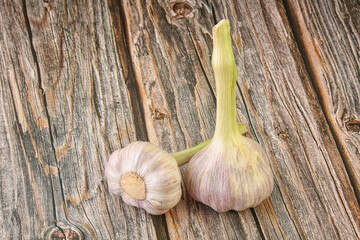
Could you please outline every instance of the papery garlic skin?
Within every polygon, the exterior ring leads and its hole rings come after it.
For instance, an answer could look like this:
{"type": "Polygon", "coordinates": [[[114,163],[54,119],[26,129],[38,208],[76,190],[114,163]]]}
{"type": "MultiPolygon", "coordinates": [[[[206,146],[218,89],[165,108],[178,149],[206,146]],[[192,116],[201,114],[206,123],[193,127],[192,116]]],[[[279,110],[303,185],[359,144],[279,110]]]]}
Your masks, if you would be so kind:
{"type": "Polygon", "coordinates": [[[187,189],[191,197],[209,206],[219,212],[223,212],[231,210],[241,211],[259,204],[271,194],[274,183],[269,161],[261,145],[249,138],[241,136],[239,141],[232,144],[227,143],[225,147],[222,142],[214,140],[206,147],[195,155],[190,161],[186,170],[185,181],[187,189]]]}
{"type": "Polygon", "coordinates": [[[108,180],[108,185],[111,192],[115,194],[120,194],[124,202],[129,205],[145,209],[148,213],[156,215],[163,214],[173,207],[179,202],[181,195],[181,175],[176,160],[172,155],[151,143],[138,141],[130,144],[126,147],[111,154],[109,161],[105,169],[105,173],[108,180]],[[135,176],[138,176],[139,184],[133,187],[139,186],[139,190],[128,189],[128,194],[121,184],[122,178],[124,183],[124,176],[130,176],[129,180],[136,181],[135,176]],[[145,194],[143,192],[141,181],[145,183],[145,194]]]}

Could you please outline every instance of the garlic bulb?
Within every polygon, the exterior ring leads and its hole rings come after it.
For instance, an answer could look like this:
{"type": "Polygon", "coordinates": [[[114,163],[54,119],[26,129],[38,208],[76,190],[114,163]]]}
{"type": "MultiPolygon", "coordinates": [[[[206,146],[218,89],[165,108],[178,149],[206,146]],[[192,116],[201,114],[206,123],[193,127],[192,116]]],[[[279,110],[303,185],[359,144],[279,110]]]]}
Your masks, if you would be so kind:
{"type": "Polygon", "coordinates": [[[185,177],[185,183],[188,191],[192,198],[205,204],[217,211],[221,212],[232,210],[240,211],[258,205],[271,194],[274,182],[269,160],[262,146],[253,140],[242,136],[236,124],[236,101],[235,97],[236,75],[237,75],[235,61],[232,50],[230,34],[229,20],[222,20],[213,29],[214,48],[212,59],[212,64],[215,76],[217,92],[217,108],[216,127],[214,136],[209,145],[197,153],[190,161],[187,167],[185,177]]]}
{"type": "MultiPolygon", "coordinates": [[[[194,147],[170,154],[158,147],[148,142],[137,141],[130,144],[124,148],[116,151],[110,155],[109,160],[105,168],[105,174],[107,178],[110,191],[115,194],[120,194],[124,202],[129,205],[142,208],[151,214],[157,215],[164,213],[177,204],[181,196],[181,175],[178,167],[186,163],[199,151],[209,144],[210,139],[194,147]]],[[[240,133],[243,134],[248,131],[243,124],[239,124],[237,127],[240,133]]]]}
{"type": "Polygon", "coordinates": [[[181,175],[175,158],[167,152],[150,143],[138,141],[130,144],[126,147],[111,154],[109,161],[105,169],[105,173],[108,180],[108,184],[110,191],[116,194],[120,194],[124,202],[129,205],[145,209],[148,213],[157,215],[165,212],[176,205],[180,199],[181,195],[181,175]]]}

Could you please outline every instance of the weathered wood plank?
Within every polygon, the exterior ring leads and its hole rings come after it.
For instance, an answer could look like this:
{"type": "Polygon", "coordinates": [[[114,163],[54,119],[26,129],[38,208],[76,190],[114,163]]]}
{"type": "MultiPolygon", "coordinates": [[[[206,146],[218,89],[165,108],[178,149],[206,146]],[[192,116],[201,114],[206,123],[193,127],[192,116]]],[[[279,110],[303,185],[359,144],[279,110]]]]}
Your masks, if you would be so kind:
{"type": "Polygon", "coordinates": [[[326,117],[339,148],[358,199],[360,199],[360,166],[359,162],[360,156],[360,137],[359,133],[360,129],[360,86],[359,82],[360,76],[360,7],[359,2],[350,0],[346,1],[300,1],[286,0],[294,31],[300,46],[313,82],[316,89],[326,117]],[[315,18],[310,16],[318,16],[315,18]]]}
{"type": "Polygon", "coordinates": [[[18,1],[3,1],[0,15],[0,234],[7,239],[42,239],[51,231],[59,236],[69,235],[71,228],[87,239],[164,239],[359,239],[359,207],[351,183],[358,189],[358,154],[359,140],[356,128],[358,118],[359,74],[358,70],[359,17],[353,1],[331,5],[303,1],[285,0],[288,15],[293,17],[290,25],[282,2],[271,0],[207,1],[134,1],[18,1]],[[251,135],[264,146],[271,159],[276,182],[274,191],[269,199],[256,208],[240,212],[218,213],[190,198],[183,185],[183,196],[179,204],[164,216],[153,217],[140,210],[125,205],[120,198],[109,193],[103,172],[109,153],[136,140],[148,140],[168,151],[182,150],[212,136],[215,126],[215,84],[210,62],[212,47],[211,27],[223,17],[231,21],[234,51],[238,68],[238,84],[237,95],[238,117],[251,131],[251,135]],[[305,57],[305,65],[291,31],[294,31],[305,57]],[[330,9],[331,19],[327,19],[325,9],[330,9]],[[321,17],[315,20],[309,16],[315,13],[321,17]],[[346,60],[348,65],[337,68],[346,60]],[[315,58],[311,49],[317,49],[315,58]]]}
{"type": "Polygon", "coordinates": [[[105,183],[103,170],[110,152],[136,139],[134,117],[131,111],[130,98],[121,70],[121,65],[117,52],[109,8],[106,2],[25,1],[5,2],[1,10],[1,94],[1,126],[5,126],[5,135],[1,147],[1,158],[2,220],[1,229],[7,237],[35,239],[45,236],[49,228],[57,226],[63,229],[74,228],[87,239],[156,238],[155,230],[150,216],[143,211],[126,206],[119,198],[110,194],[105,183]],[[15,187],[11,188],[13,178],[16,182],[15,187]]]}
{"type": "Polygon", "coordinates": [[[47,228],[58,221],[68,225],[67,218],[56,210],[56,203],[61,207],[62,197],[57,190],[54,194],[53,189],[59,187],[58,174],[48,128],[48,123],[44,109],[45,108],[38,82],[38,74],[36,64],[33,57],[27,26],[27,22],[23,10],[23,3],[19,2],[6,2],[2,4],[0,21],[1,31],[0,65],[1,79],[1,128],[4,134],[1,143],[1,204],[2,218],[1,231],[6,238],[28,238],[36,239],[42,237],[47,228]]]}
{"type": "Polygon", "coordinates": [[[211,28],[215,23],[214,19],[228,18],[232,24],[234,45],[239,77],[239,90],[237,94],[240,119],[249,125],[256,139],[265,146],[272,159],[276,183],[272,197],[254,209],[255,219],[249,211],[242,212],[253,219],[244,226],[241,213],[236,219],[232,218],[232,225],[227,225],[231,214],[217,214],[201,204],[195,203],[184,193],[184,198],[175,209],[166,214],[166,218],[170,236],[184,238],[198,238],[239,236],[252,238],[261,234],[270,239],[291,238],[355,239],[359,237],[358,205],[339,152],[322,111],[291,32],[282,3],[273,1],[228,1],[224,4],[215,1],[211,3],[205,2],[186,1],[187,7],[177,12],[188,14],[186,18],[177,16],[173,1],[152,1],[148,3],[124,1],[123,6],[128,29],[129,43],[137,79],[140,85],[149,140],[172,152],[193,145],[210,136],[214,128],[215,104],[213,96],[215,86],[210,62],[211,46],[211,28]],[[253,233],[246,230],[254,228],[255,221],[259,224],[261,232],[253,233]],[[227,235],[231,230],[237,234],[227,235]]]}
{"type": "MultiPolygon", "coordinates": [[[[142,211],[127,206],[120,201],[118,197],[111,195],[103,183],[104,178],[103,169],[110,152],[136,139],[134,124],[128,92],[122,75],[120,62],[117,54],[114,34],[112,28],[109,8],[105,2],[75,2],[67,3],[59,1],[45,6],[49,8],[49,23],[42,28],[32,24],[35,50],[39,53],[38,59],[39,65],[45,67],[39,71],[49,74],[46,68],[47,60],[47,54],[41,54],[41,50],[54,46],[62,50],[66,60],[62,68],[63,76],[53,71],[53,76],[48,75],[48,82],[44,79],[44,89],[47,100],[51,101],[52,95],[56,95],[54,105],[58,109],[53,117],[50,113],[51,122],[56,130],[55,145],[56,150],[70,149],[62,159],[58,159],[62,178],[68,180],[63,189],[64,194],[69,200],[68,209],[74,217],[87,223],[99,239],[118,238],[155,238],[154,231],[151,218],[142,211]],[[51,81],[60,78],[58,89],[54,89],[51,81]],[[68,164],[76,165],[76,172],[68,168],[68,164]],[[52,36],[51,41],[43,41],[49,37],[52,36]],[[34,36],[38,36],[37,43],[34,36]]],[[[38,15],[35,6],[29,15],[35,19],[38,15]]],[[[57,67],[62,62],[56,62],[57,67]]],[[[58,59],[61,60],[61,51],[58,59]]]]}

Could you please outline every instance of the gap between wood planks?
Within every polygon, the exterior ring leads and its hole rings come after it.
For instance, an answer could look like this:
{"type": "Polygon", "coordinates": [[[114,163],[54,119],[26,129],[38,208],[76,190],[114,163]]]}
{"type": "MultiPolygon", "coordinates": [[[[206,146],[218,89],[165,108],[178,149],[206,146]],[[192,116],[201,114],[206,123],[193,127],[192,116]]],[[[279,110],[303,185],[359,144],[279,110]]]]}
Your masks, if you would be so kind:
{"type": "Polygon", "coordinates": [[[125,15],[120,0],[108,0],[115,35],[116,45],[120,59],[120,63],[122,67],[124,77],[127,88],[130,95],[131,105],[131,111],[133,116],[139,116],[137,120],[133,122],[135,123],[136,140],[148,141],[148,138],[146,129],[144,111],[142,107],[143,100],[140,93],[138,84],[136,80],[135,70],[132,64],[130,52],[129,48],[128,29],[127,30],[125,15]]]}
{"type": "MultiPolygon", "coordinates": [[[[355,201],[359,202],[360,198],[360,186],[356,170],[353,168],[354,164],[349,153],[344,140],[341,135],[341,131],[340,126],[336,123],[336,119],[332,115],[332,109],[331,111],[332,101],[331,97],[327,92],[326,80],[329,80],[324,76],[326,73],[326,69],[323,73],[324,64],[321,59],[320,54],[314,43],[315,38],[311,35],[310,30],[307,26],[304,14],[306,11],[301,9],[298,1],[286,0],[281,0],[281,3],[284,7],[287,20],[289,24],[299,51],[303,60],[310,82],[319,102],[322,113],[331,133],[331,137],[333,138],[345,169],[346,178],[352,188],[350,191],[354,193],[355,201]]],[[[348,209],[342,197],[343,204],[355,230],[355,226],[359,224],[359,210],[351,204],[350,204],[348,209]],[[352,220],[351,215],[353,215],[354,220],[352,220]]],[[[347,196],[344,196],[346,202],[347,196]]],[[[358,236],[360,235],[355,231],[358,236]]]]}
{"type": "Polygon", "coordinates": [[[321,69],[317,67],[322,64],[313,42],[309,30],[308,30],[301,12],[290,0],[281,0],[285,8],[288,20],[300,53],[304,61],[306,69],[321,106],[321,108],[336,144],[352,186],[354,190],[357,201],[360,202],[360,187],[356,179],[356,174],[352,168],[348,154],[346,154],[346,148],[341,136],[340,131],[335,121],[331,116],[331,112],[327,103],[328,97],[326,96],[324,83],[322,80],[322,74],[321,69]]]}

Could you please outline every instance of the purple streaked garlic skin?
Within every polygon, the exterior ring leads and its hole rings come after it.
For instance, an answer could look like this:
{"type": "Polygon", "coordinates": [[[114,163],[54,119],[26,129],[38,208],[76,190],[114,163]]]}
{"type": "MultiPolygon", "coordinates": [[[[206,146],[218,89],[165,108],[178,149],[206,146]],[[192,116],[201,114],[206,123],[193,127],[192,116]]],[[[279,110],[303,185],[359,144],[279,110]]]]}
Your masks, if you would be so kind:
{"type": "Polygon", "coordinates": [[[190,161],[186,170],[185,180],[187,189],[191,197],[209,206],[219,212],[223,212],[231,210],[240,211],[259,205],[262,201],[269,197],[272,191],[274,183],[273,176],[268,158],[261,145],[251,139],[242,136],[239,143],[229,146],[221,146],[221,143],[213,140],[209,145],[195,155],[190,161]]]}

